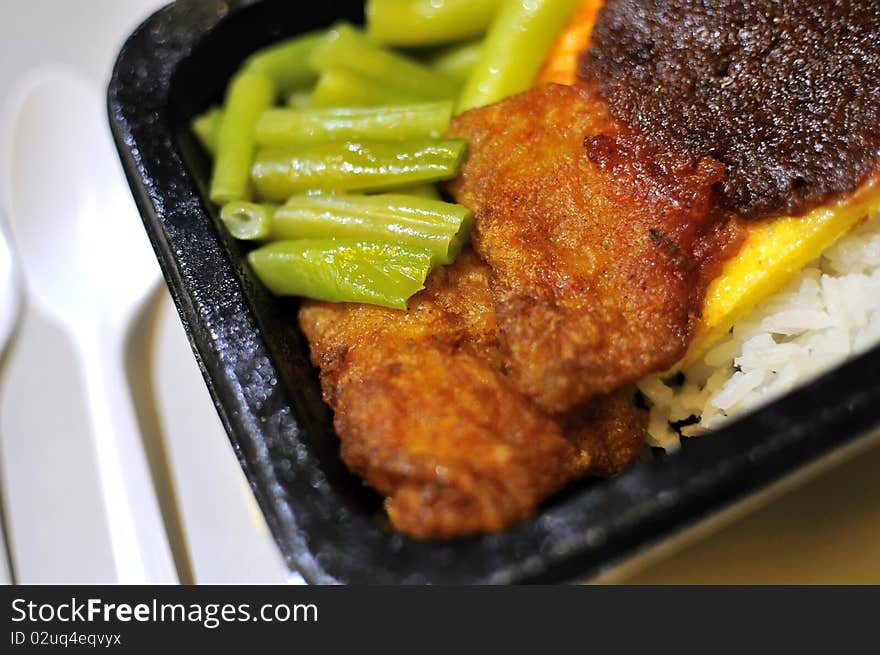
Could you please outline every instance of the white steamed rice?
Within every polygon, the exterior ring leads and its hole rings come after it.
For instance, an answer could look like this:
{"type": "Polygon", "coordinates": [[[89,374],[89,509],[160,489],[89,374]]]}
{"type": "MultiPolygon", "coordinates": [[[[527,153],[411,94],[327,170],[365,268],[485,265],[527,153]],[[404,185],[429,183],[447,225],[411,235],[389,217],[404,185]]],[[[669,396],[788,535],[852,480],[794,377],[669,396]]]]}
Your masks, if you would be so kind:
{"type": "Polygon", "coordinates": [[[679,432],[684,437],[697,436],[719,427],[732,418],[765,404],[832,367],[880,342],[880,215],[875,215],[865,224],[830,248],[821,258],[807,267],[780,293],[764,301],[728,335],[714,345],[701,360],[683,372],[683,385],[656,375],[645,380],[638,386],[651,406],[647,441],[652,445],[674,451],[680,444],[679,432]],[[676,430],[671,425],[697,416],[699,421],[676,430]]]}

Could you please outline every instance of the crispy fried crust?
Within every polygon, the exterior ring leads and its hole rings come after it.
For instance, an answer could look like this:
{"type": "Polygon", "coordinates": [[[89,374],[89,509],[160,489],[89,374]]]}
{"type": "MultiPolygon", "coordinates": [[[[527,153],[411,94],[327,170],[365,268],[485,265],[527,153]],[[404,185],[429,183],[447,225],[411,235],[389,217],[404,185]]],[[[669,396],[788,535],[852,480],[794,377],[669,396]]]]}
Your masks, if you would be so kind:
{"type": "Polygon", "coordinates": [[[562,417],[565,435],[575,446],[579,453],[589,454],[590,459],[588,469],[590,474],[603,477],[613,477],[630,467],[644,450],[644,438],[646,427],[646,414],[635,405],[636,390],[632,387],[626,387],[612,394],[596,399],[583,408],[562,417]]]}
{"type": "Polygon", "coordinates": [[[442,539],[499,530],[531,515],[541,501],[574,479],[588,473],[612,474],[622,469],[639,454],[645,423],[644,413],[636,408],[631,393],[624,393],[563,418],[552,418],[515,390],[501,371],[488,268],[472,253],[465,253],[454,266],[434,272],[426,290],[413,299],[407,313],[364,305],[335,305],[314,302],[304,305],[299,320],[311,344],[313,362],[320,367],[325,400],[335,409],[335,426],[342,442],[341,453],[346,464],[386,497],[386,510],[395,527],[411,536],[442,539]]]}
{"type": "Polygon", "coordinates": [[[474,245],[492,270],[491,286],[496,310],[504,369],[515,386],[548,412],[564,412],[674,364],[685,352],[701,305],[704,290],[702,253],[719,253],[704,242],[716,237],[716,218],[712,212],[715,185],[723,178],[723,166],[708,158],[695,165],[659,154],[610,118],[603,103],[586,88],[548,85],[455,118],[449,133],[470,140],[469,156],[458,179],[449,186],[457,200],[475,213],[474,245]]]}

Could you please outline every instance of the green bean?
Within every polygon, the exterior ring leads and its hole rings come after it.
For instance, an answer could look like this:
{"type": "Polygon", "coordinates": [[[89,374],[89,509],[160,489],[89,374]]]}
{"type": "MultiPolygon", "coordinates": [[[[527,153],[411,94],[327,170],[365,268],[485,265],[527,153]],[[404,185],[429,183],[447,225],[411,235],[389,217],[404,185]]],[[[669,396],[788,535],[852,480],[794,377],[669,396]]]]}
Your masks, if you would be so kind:
{"type": "Polygon", "coordinates": [[[452,101],[404,105],[371,108],[338,108],[295,110],[285,109],[271,109],[263,114],[257,122],[255,135],[258,146],[296,145],[329,141],[371,139],[390,140],[439,137],[446,131],[451,118],[452,101]]]}
{"type": "Polygon", "coordinates": [[[273,221],[273,215],[277,209],[273,206],[263,205],[246,202],[233,202],[223,206],[220,215],[227,229],[234,238],[241,240],[262,240],[268,238],[272,235],[273,221]]]}
{"type": "Polygon", "coordinates": [[[404,56],[384,49],[349,24],[340,24],[331,30],[323,44],[318,47],[310,58],[311,65],[320,72],[336,68],[343,68],[376,79],[383,79],[387,85],[426,100],[450,99],[455,97],[458,89],[457,83],[404,56]]]}
{"type": "Polygon", "coordinates": [[[248,256],[249,263],[260,279],[273,294],[288,296],[300,296],[332,302],[363,302],[404,310],[409,298],[424,287],[424,282],[431,267],[431,256],[428,252],[393,244],[366,242],[349,239],[302,239],[304,240],[274,242],[251,252],[248,256]]]}
{"type": "Polygon", "coordinates": [[[279,92],[284,95],[307,87],[316,81],[317,75],[307,61],[317,46],[321,44],[327,32],[313,32],[294,37],[258,51],[245,61],[244,68],[253,71],[262,72],[271,79],[279,92]]]}
{"type": "Polygon", "coordinates": [[[367,0],[366,11],[368,31],[371,36],[381,42],[397,46],[418,46],[458,41],[479,36],[485,32],[504,0],[367,0]]]}
{"type": "Polygon", "coordinates": [[[385,81],[340,68],[331,68],[322,73],[311,97],[311,107],[322,108],[345,106],[379,106],[397,104],[409,104],[425,100],[418,95],[398,88],[385,81]]]}
{"type": "Polygon", "coordinates": [[[214,169],[210,192],[210,199],[219,205],[235,200],[247,200],[250,196],[249,174],[253,159],[255,126],[258,118],[274,101],[275,89],[270,79],[262,73],[242,72],[234,78],[227,92],[225,110],[218,130],[214,169]]]}
{"type": "Polygon", "coordinates": [[[436,71],[452,79],[464,82],[468,77],[481,57],[483,41],[475,41],[446,48],[435,54],[429,61],[430,66],[436,71]]]}
{"type": "Polygon", "coordinates": [[[274,212],[272,220],[272,238],[281,240],[292,239],[341,237],[397,243],[430,251],[436,264],[450,264],[458,254],[469,233],[472,220],[471,212],[463,206],[430,199],[398,194],[386,194],[369,196],[340,194],[294,196],[274,212]]]}
{"type": "Polygon", "coordinates": [[[207,152],[213,156],[216,150],[217,135],[223,112],[222,108],[215,106],[192,120],[191,127],[200,144],[207,152]]]}
{"type": "Polygon", "coordinates": [[[259,198],[270,201],[282,201],[295,194],[314,189],[346,191],[355,190],[382,190],[413,183],[442,181],[455,177],[465,156],[467,141],[460,139],[429,140],[336,142],[299,146],[264,149],[257,152],[252,171],[252,176],[259,198]]]}
{"type": "Polygon", "coordinates": [[[506,0],[490,26],[481,57],[467,81],[457,106],[458,112],[492,103],[527,89],[531,86],[556,35],[570,17],[579,0],[506,0]]]}

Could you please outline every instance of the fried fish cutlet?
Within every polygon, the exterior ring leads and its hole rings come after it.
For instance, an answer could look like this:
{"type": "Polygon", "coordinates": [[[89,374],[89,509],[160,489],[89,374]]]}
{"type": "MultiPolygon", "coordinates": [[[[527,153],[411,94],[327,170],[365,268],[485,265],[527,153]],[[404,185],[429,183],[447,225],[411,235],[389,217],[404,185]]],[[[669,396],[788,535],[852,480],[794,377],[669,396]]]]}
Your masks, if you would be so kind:
{"type": "Polygon", "coordinates": [[[563,412],[674,364],[685,353],[702,301],[710,259],[722,259],[735,240],[713,212],[715,187],[723,178],[724,167],[709,157],[694,163],[653,150],[638,136],[610,118],[604,102],[584,87],[547,85],[455,118],[449,134],[470,140],[469,155],[458,178],[449,187],[457,201],[474,211],[474,247],[492,270],[491,285],[504,368],[515,387],[551,413],[563,412]]]}
{"type": "Polygon", "coordinates": [[[324,396],[335,412],[334,424],[341,441],[341,455],[346,464],[386,498],[385,508],[396,529],[419,538],[450,538],[500,530],[531,515],[540,502],[572,480],[591,472],[609,475],[628,467],[641,451],[645,422],[645,414],[634,406],[632,392],[621,392],[562,419],[550,417],[513,388],[499,369],[500,363],[488,268],[472,253],[465,253],[452,268],[437,270],[429,279],[427,289],[413,298],[407,313],[366,305],[336,305],[314,302],[304,305],[299,320],[311,344],[313,361],[320,369],[324,396]]]}

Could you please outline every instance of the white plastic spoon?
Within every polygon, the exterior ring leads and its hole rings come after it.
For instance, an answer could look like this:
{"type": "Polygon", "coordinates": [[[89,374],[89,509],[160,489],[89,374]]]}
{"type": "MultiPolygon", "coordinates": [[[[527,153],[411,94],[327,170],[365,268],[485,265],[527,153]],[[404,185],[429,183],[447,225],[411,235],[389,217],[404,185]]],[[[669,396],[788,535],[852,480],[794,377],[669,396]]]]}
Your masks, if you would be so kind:
{"type": "Polygon", "coordinates": [[[158,271],[113,149],[100,92],[72,73],[55,69],[35,74],[20,111],[14,133],[10,215],[12,231],[22,263],[27,294],[36,307],[63,328],[74,343],[82,369],[100,481],[117,578],[120,583],[173,583],[178,581],[133,406],[124,366],[124,345],[129,326],[159,281],[158,271]]]}

